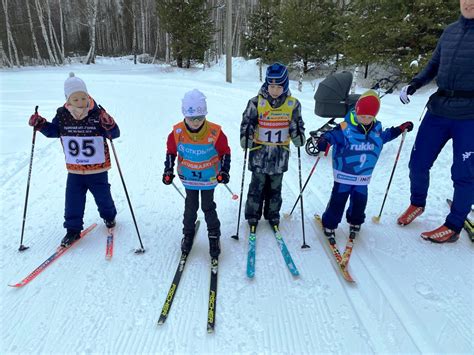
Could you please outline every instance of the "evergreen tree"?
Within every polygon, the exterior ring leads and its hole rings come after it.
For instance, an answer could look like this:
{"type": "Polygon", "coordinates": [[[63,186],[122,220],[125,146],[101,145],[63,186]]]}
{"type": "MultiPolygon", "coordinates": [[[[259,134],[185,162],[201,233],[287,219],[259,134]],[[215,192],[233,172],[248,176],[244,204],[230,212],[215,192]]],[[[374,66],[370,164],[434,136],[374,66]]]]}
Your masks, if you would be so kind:
{"type": "Polygon", "coordinates": [[[261,0],[253,13],[249,17],[249,32],[244,34],[244,50],[247,56],[251,58],[261,58],[262,63],[270,63],[278,58],[277,47],[278,47],[277,36],[279,32],[280,23],[279,18],[279,7],[280,0],[261,0]]]}
{"type": "Polygon", "coordinates": [[[192,59],[203,63],[205,51],[211,46],[213,30],[212,21],[210,15],[210,10],[206,6],[206,0],[157,0],[157,10],[160,22],[165,32],[169,32],[170,38],[172,53],[177,62],[177,67],[183,67],[183,62],[189,69],[192,59]]]}
{"type": "Polygon", "coordinates": [[[444,28],[459,16],[459,3],[447,0],[425,0],[421,1],[401,0],[396,1],[374,0],[358,0],[350,3],[344,17],[345,19],[343,27],[345,40],[343,47],[344,59],[346,63],[359,65],[380,64],[385,65],[395,70],[397,75],[402,79],[407,79],[411,77],[424,66],[429,59],[444,28]],[[413,64],[418,62],[419,66],[413,64]]]}
{"type": "Polygon", "coordinates": [[[335,2],[331,0],[290,0],[284,3],[281,17],[282,21],[279,44],[281,52],[286,60],[291,62],[296,61],[303,61],[304,69],[305,73],[308,69],[308,62],[322,63],[330,59],[335,58],[339,44],[339,38],[336,32],[337,17],[339,16],[335,2]]]}

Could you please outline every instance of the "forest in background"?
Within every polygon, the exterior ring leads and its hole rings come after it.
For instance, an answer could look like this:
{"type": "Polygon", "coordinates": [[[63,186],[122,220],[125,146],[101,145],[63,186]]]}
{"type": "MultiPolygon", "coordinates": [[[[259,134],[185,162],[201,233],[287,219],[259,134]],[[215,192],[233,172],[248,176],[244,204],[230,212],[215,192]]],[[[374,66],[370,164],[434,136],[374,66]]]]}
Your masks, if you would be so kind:
{"type": "Polygon", "coordinates": [[[36,65],[61,65],[75,58],[87,64],[94,63],[96,56],[121,56],[132,55],[140,62],[164,62],[186,68],[198,63],[209,64],[226,53],[226,7],[231,2],[232,16],[232,56],[259,59],[261,64],[280,61],[305,74],[324,68],[335,70],[341,67],[354,66],[363,68],[366,77],[370,66],[384,66],[392,76],[401,80],[410,77],[422,67],[429,58],[443,29],[459,17],[459,2],[451,0],[201,0],[1,0],[0,25],[0,67],[36,65]]]}

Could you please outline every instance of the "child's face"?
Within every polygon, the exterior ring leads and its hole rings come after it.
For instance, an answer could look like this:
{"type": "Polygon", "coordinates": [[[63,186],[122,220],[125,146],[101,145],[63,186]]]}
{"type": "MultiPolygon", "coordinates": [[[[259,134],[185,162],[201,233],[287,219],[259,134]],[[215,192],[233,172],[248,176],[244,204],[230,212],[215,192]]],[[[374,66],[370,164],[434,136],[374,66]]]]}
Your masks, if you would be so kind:
{"type": "Polygon", "coordinates": [[[88,94],[83,92],[75,92],[69,97],[68,102],[71,106],[78,108],[85,108],[87,107],[88,99],[88,94]]]}
{"type": "Polygon", "coordinates": [[[460,0],[460,6],[461,12],[464,17],[468,19],[474,19],[474,0],[460,0]]]}
{"type": "Polygon", "coordinates": [[[198,129],[203,125],[206,118],[205,116],[197,116],[193,117],[185,117],[185,120],[187,124],[190,128],[194,130],[198,129]]]}
{"type": "Polygon", "coordinates": [[[357,118],[358,122],[364,125],[368,125],[372,123],[375,117],[370,115],[358,115],[357,118]]]}
{"type": "Polygon", "coordinates": [[[276,98],[277,98],[283,94],[283,86],[271,84],[269,85],[268,86],[268,91],[271,97],[275,99],[276,98]]]}

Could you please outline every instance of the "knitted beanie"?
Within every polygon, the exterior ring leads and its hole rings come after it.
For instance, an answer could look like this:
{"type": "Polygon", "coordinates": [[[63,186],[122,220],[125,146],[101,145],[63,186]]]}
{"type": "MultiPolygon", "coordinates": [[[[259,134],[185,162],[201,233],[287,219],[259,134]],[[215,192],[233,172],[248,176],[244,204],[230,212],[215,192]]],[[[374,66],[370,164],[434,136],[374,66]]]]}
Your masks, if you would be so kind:
{"type": "Polygon", "coordinates": [[[64,82],[64,91],[66,99],[70,99],[69,98],[73,93],[80,92],[88,93],[87,90],[86,86],[83,80],[75,76],[73,72],[72,71],[69,75],[68,79],[64,82]]]}
{"type": "Polygon", "coordinates": [[[369,90],[362,94],[356,103],[355,108],[356,115],[367,115],[375,117],[380,109],[380,99],[377,93],[373,90],[369,90]]]}
{"type": "Polygon", "coordinates": [[[275,63],[267,68],[266,72],[266,76],[265,80],[267,85],[278,85],[283,87],[283,93],[287,93],[289,86],[289,79],[287,67],[280,63],[275,63]]]}
{"type": "Polygon", "coordinates": [[[208,114],[207,110],[206,97],[203,93],[196,89],[188,92],[183,96],[182,102],[182,112],[185,117],[189,117],[204,116],[208,114]]]}

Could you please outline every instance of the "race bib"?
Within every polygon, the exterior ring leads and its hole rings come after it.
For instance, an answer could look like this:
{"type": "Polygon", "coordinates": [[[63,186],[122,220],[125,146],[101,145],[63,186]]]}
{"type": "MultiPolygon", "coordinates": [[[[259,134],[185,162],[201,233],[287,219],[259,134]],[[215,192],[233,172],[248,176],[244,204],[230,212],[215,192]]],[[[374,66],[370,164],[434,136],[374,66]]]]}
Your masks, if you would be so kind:
{"type": "Polygon", "coordinates": [[[61,136],[66,162],[66,164],[73,164],[85,165],[94,164],[101,164],[105,162],[104,143],[104,138],[101,136],[84,137],[72,136],[61,136]]]}
{"type": "Polygon", "coordinates": [[[259,120],[258,129],[258,137],[257,141],[259,144],[274,145],[281,145],[288,144],[290,140],[289,135],[289,121],[285,120],[284,121],[272,120],[259,120]]]}

